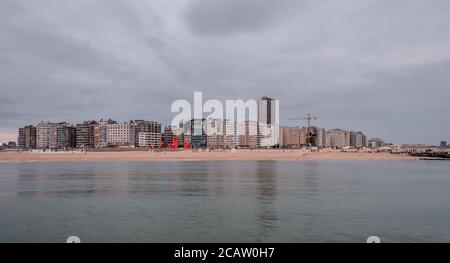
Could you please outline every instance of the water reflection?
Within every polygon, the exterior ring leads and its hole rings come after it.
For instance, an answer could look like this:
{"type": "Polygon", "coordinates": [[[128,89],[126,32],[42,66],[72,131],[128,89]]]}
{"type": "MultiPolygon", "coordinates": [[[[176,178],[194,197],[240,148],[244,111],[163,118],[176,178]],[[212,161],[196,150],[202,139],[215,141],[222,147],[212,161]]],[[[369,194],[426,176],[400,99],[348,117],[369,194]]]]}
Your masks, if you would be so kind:
{"type": "Polygon", "coordinates": [[[337,241],[359,242],[371,234],[382,236],[387,240],[400,241],[450,241],[449,211],[441,208],[448,206],[450,179],[448,175],[450,163],[418,162],[305,161],[213,162],[126,162],[96,162],[0,163],[0,227],[0,241],[41,241],[56,242],[74,231],[90,241],[153,242],[303,242],[337,241]],[[427,187],[416,187],[425,183],[427,187]]]}
{"type": "Polygon", "coordinates": [[[317,161],[307,161],[309,162],[305,162],[301,169],[299,171],[300,176],[301,176],[305,191],[302,191],[305,197],[309,199],[313,199],[320,194],[320,190],[318,186],[319,169],[319,165],[317,161]]]}
{"type": "MultiPolygon", "coordinates": [[[[299,223],[298,232],[303,233],[304,236],[310,235],[310,229],[317,229],[321,224],[320,220],[327,219],[326,215],[320,215],[318,210],[313,210],[309,208],[320,204],[320,192],[318,180],[319,180],[319,171],[320,171],[318,162],[314,161],[309,161],[304,163],[299,171],[299,175],[301,179],[299,198],[300,198],[299,202],[302,202],[303,209],[299,211],[295,211],[294,213],[297,217],[299,223]]],[[[324,232],[323,235],[327,235],[324,232]]]]}
{"type": "Polygon", "coordinates": [[[276,168],[276,162],[259,161],[255,163],[256,179],[257,184],[256,187],[256,195],[255,197],[257,201],[257,216],[260,226],[258,229],[258,242],[265,240],[265,238],[271,234],[271,230],[276,227],[276,223],[278,219],[274,207],[274,203],[277,197],[276,168]]]}
{"type": "MultiPolygon", "coordinates": [[[[50,165],[46,163],[29,163],[18,167],[17,186],[17,197],[47,197],[60,198],[100,196],[123,194],[129,190],[123,186],[123,180],[114,174],[103,173],[98,169],[103,165],[96,163],[84,163],[82,169],[74,164],[55,163],[50,165]]],[[[121,168],[117,172],[126,173],[126,169],[121,168]]]]}
{"type": "MultiPolygon", "coordinates": [[[[267,162],[266,161],[245,163],[230,169],[230,164],[221,162],[187,162],[182,164],[170,162],[153,163],[149,162],[116,162],[112,163],[94,162],[83,163],[82,168],[76,163],[31,163],[17,167],[17,187],[16,196],[23,198],[86,198],[127,197],[133,199],[140,199],[149,197],[173,199],[182,204],[189,198],[212,196],[217,198],[236,195],[239,183],[244,178],[248,181],[250,187],[244,190],[254,189],[254,195],[247,191],[255,200],[255,210],[257,234],[255,236],[256,241],[262,241],[271,235],[271,231],[276,228],[277,216],[274,205],[278,195],[277,190],[277,162],[267,162]],[[245,174],[250,176],[245,178],[245,174]]],[[[184,208],[180,206],[168,206],[167,214],[174,214],[178,212],[183,216],[199,224],[204,224],[203,220],[207,217],[218,215],[235,214],[233,210],[224,210],[215,204],[217,200],[199,199],[198,202],[191,201],[191,206],[184,208]]],[[[150,206],[143,213],[144,217],[154,212],[150,206]]]]}
{"type": "Polygon", "coordinates": [[[188,169],[186,169],[177,174],[177,179],[174,183],[178,186],[177,191],[179,195],[188,197],[191,196],[206,196],[208,192],[208,163],[203,162],[199,163],[188,163],[188,169]]]}

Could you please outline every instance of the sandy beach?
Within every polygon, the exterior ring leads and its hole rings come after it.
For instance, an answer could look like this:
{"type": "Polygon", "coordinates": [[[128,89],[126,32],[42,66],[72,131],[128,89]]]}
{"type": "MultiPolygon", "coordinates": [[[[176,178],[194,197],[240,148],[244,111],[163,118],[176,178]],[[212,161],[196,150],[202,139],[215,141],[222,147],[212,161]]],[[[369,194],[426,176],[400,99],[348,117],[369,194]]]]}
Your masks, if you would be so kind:
{"type": "Polygon", "coordinates": [[[312,152],[297,150],[272,150],[238,151],[193,151],[188,150],[184,151],[148,152],[137,151],[125,152],[89,152],[85,153],[77,152],[38,153],[34,152],[0,152],[0,161],[107,161],[111,160],[144,161],[185,161],[246,160],[416,160],[417,158],[404,154],[377,153],[357,152],[353,153],[347,152],[323,151],[319,152],[312,152]]]}

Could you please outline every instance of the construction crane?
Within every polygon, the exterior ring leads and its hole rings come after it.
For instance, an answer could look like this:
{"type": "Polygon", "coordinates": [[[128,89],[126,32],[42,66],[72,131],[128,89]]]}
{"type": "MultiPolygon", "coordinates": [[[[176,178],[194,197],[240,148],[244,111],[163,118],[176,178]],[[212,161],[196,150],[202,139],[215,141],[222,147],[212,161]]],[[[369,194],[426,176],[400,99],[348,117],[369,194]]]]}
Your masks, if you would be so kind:
{"type": "Polygon", "coordinates": [[[306,120],[307,122],[307,127],[306,134],[307,144],[311,145],[310,134],[309,132],[311,124],[311,121],[316,120],[317,120],[317,117],[312,115],[313,114],[307,114],[307,116],[306,117],[294,118],[290,118],[287,120],[292,121],[301,121],[306,120]]]}

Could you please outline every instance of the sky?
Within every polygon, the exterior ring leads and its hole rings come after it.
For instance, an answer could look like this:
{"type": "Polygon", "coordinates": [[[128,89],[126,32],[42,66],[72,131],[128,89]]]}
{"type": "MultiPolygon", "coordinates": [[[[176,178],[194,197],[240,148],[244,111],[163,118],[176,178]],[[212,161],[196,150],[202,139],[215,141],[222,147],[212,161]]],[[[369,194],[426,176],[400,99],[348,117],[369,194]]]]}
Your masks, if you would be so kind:
{"type": "Polygon", "coordinates": [[[267,96],[280,100],[281,123],[295,126],[307,123],[287,121],[311,113],[318,117],[315,125],[326,128],[340,128],[365,132],[370,137],[380,137],[389,142],[437,144],[442,140],[450,140],[450,122],[447,117],[450,111],[450,1],[446,0],[276,0],[40,0],[0,0],[0,142],[16,140],[18,127],[46,120],[77,123],[91,119],[110,118],[120,121],[135,119],[156,119],[167,125],[176,114],[170,111],[172,102],[178,99],[193,100],[194,91],[202,91],[205,99],[256,99],[267,96]]]}

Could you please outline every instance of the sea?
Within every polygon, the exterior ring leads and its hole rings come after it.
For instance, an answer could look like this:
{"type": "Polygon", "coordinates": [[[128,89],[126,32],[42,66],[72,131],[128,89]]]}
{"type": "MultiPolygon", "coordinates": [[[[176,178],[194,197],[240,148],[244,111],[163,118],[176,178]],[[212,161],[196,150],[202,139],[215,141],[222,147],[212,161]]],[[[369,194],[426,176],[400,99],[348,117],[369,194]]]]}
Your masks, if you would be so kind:
{"type": "Polygon", "coordinates": [[[384,242],[450,242],[450,161],[401,160],[385,161],[302,160],[298,161],[106,161],[0,162],[0,242],[39,242],[64,243],[69,236],[77,236],[83,242],[174,242],[178,243],[197,242],[296,242],[342,242],[363,243],[371,236],[377,236],[384,242]]]}

